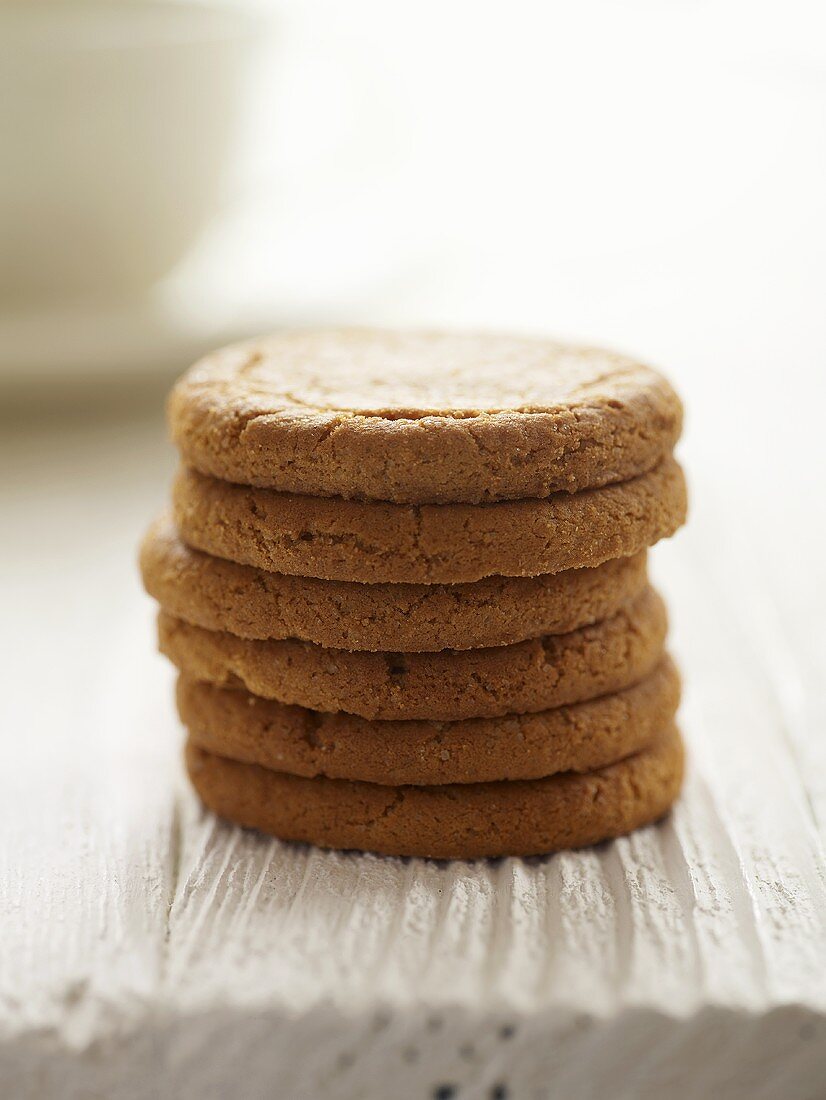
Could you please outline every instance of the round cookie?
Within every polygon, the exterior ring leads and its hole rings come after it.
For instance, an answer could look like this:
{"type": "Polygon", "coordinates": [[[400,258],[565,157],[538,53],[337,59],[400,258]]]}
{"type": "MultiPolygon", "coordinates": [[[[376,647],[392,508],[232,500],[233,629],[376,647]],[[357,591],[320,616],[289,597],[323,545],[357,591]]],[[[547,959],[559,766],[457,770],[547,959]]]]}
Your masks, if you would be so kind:
{"type": "Polygon", "coordinates": [[[370,719],[431,719],[441,721],[539,711],[588,699],[627,687],[648,675],[661,657],[667,626],[666,606],[653,589],[647,588],[638,598],[608,619],[563,635],[550,635],[502,647],[429,653],[349,652],[292,640],[253,641],[193,626],[162,612],[158,618],[160,650],[187,676],[221,686],[242,686],[255,695],[324,712],[342,711],[370,719]]]}
{"type": "Polygon", "coordinates": [[[176,697],[180,718],[189,731],[191,743],[203,751],[299,776],[362,780],[385,785],[478,783],[487,781],[536,779],[564,771],[587,772],[620,760],[647,746],[672,720],[679,702],[679,676],[670,658],[664,657],[648,677],[628,689],[585,702],[532,714],[445,722],[427,721],[371,721],[345,714],[326,714],[179,677],[176,697]]]}
{"type": "Polygon", "coordinates": [[[630,481],[571,494],[559,493],[541,500],[523,500],[484,504],[407,505],[304,496],[232,484],[183,468],[173,487],[174,517],[182,538],[191,546],[223,558],[275,572],[330,579],[366,582],[446,584],[470,582],[494,575],[529,576],[599,565],[611,559],[633,555],[672,533],[684,522],[687,504],[685,480],[679,465],[669,456],[654,469],[630,481]]]}
{"type": "Polygon", "coordinates": [[[586,774],[566,773],[537,780],[437,786],[389,786],[339,779],[296,777],[255,765],[236,762],[187,744],[186,761],[191,782],[207,807],[228,820],[287,840],[309,842],[324,848],[356,849],[391,855],[465,859],[540,854],[559,849],[580,847],[628,833],[663,816],[680,793],[685,756],[679,734],[672,725],[645,750],[616,763],[586,774]]]}
{"type": "Polygon", "coordinates": [[[645,553],[608,561],[600,566],[524,578],[493,577],[463,585],[377,584],[322,580],[269,572],[218,558],[188,547],[179,537],[171,519],[165,516],[152,525],[141,546],[140,562],[145,589],[172,615],[210,630],[227,631],[244,639],[295,638],[333,648],[380,651],[392,645],[403,653],[504,645],[545,634],[565,633],[614,614],[621,605],[641,592],[647,580],[645,553]]]}
{"type": "Polygon", "coordinates": [[[218,478],[295,493],[411,503],[481,502],[543,496],[626,480],[653,468],[672,448],[681,430],[682,408],[676,393],[660,374],[628,358],[604,350],[501,335],[348,330],[285,332],[218,351],[197,363],[175,386],[167,406],[172,436],[188,465],[218,478]]]}

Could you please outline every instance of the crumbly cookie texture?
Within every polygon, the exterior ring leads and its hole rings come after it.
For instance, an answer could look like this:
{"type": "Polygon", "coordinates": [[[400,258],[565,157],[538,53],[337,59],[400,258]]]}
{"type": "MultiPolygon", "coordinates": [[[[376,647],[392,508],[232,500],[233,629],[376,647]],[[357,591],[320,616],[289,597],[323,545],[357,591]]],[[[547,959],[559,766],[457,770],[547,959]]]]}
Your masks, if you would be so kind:
{"type": "Polygon", "coordinates": [[[339,779],[298,777],[206,752],[189,741],[185,752],[188,771],[194,787],[206,805],[224,819],[288,840],[309,842],[322,847],[371,851],[390,855],[464,859],[533,854],[588,845],[627,833],[664,816],[680,792],[684,763],[683,745],[673,725],[647,748],[622,761],[585,774],[569,772],[537,780],[437,786],[389,786],[339,779]]]}
{"type": "Polygon", "coordinates": [[[241,690],[221,688],[180,676],[176,695],[180,718],[189,731],[191,743],[202,750],[237,761],[310,778],[318,776],[366,781],[386,785],[433,785],[541,778],[564,771],[586,772],[609,765],[646,747],[672,721],[679,702],[679,676],[669,657],[663,657],[649,676],[627,689],[584,702],[530,714],[446,722],[427,720],[401,721],[372,721],[341,713],[323,713],[260,698],[241,690]]]}
{"type": "Polygon", "coordinates": [[[405,652],[499,646],[546,634],[565,633],[610,616],[644,589],[647,577],[645,552],[609,561],[600,566],[526,578],[493,577],[461,585],[377,584],[323,580],[274,573],[218,558],[189,547],[179,537],[170,516],[153,523],[141,546],[140,564],[145,587],[167,612],[195,625],[252,639],[293,638],[339,649],[380,651],[392,648],[405,652]]]}
{"type": "Polygon", "coordinates": [[[241,686],[258,696],[326,712],[342,711],[370,719],[431,719],[440,721],[531,712],[577,702],[628,687],[646,676],[661,658],[668,622],[664,602],[650,587],[610,618],[563,635],[550,635],[502,647],[429,653],[352,653],[292,640],[243,640],[225,632],[209,631],[163,613],[159,616],[159,648],[186,676],[221,686],[241,686]]]}
{"type": "Polygon", "coordinates": [[[377,583],[466,583],[495,575],[530,576],[599,565],[611,559],[633,555],[674,532],[684,523],[687,505],[685,478],[677,462],[669,456],[652,470],[632,480],[572,494],[557,493],[546,498],[483,504],[406,505],[297,495],[233,484],[183,468],[173,488],[174,517],[182,538],[192,547],[230,560],[276,572],[329,579],[377,583]]]}
{"type": "Polygon", "coordinates": [[[535,339],[485,334],[416,333],[350,330],[283,333],[221,350],[201,360],[178,382],[169,399],[168,414],[172,436],[188,466],[222,479],[295,493],[411,503],[481,502],[546,496],[556,491],[575,491],[633,478],[657,465],[672,449],[681,431],[682,407],[673,389],[659,373],[617,353],[535,339]]]}

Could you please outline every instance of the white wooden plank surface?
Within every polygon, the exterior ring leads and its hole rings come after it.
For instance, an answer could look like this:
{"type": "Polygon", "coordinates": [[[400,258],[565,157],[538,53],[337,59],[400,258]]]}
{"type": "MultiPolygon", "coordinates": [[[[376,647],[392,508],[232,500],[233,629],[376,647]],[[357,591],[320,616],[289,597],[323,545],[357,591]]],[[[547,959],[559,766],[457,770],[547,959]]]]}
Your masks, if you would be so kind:
{"type": "Polygon", "coordinates": [[[9,1096],[344,1097],[453,1095],[463,1097],[727,1096],[816,1098],[826,1079],[826,883],[824,877],[823,625],[826,613],[817,540],[797,537],[793,569],[782,551],[791,531],[818,521],[805,491],[779,524],[764,523],[760,494],[728,508],[725,484],[698,461],[691,527],[656,553],[656,574],[672,606],[673,644],[688,681],[682,719],[692,755],[686,794],[667,823],[594,850],[526,861],[442,864],[322,852],[263,839],[219,823],[201,811],[183,784],[169,670],[152,651],[152,608],[139,591],[133,563],[135,541],[163,492],[169,457],[160,440],[161,424],[136,421],[108,427],[7,434],[4,456],[28,481],[3,504],[12,518],[3,571],[7,677],[0,777],[2,924],[0,947],[0,1092],[9,1096]]]}

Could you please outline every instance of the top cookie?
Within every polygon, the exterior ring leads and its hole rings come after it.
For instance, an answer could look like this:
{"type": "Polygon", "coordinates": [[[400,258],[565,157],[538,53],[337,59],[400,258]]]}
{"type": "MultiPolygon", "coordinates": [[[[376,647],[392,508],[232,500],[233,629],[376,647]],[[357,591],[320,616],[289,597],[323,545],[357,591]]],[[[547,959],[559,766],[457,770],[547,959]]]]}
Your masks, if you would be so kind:
{"type": "Polygon", "coordinates": [[[230,481],[295,493],[408,503],[475,503],[532,497],[599,486],[632,478],[652,469],[672,448],[681,430],[682,406],[671,386],[656,371],[612,352],[533,339],[479,334],[405,333],[365,330],[286,332],[218,351],[193,366],[173,388],[168,409],[172,436],[186,462],[201,472],[230,481]]]}

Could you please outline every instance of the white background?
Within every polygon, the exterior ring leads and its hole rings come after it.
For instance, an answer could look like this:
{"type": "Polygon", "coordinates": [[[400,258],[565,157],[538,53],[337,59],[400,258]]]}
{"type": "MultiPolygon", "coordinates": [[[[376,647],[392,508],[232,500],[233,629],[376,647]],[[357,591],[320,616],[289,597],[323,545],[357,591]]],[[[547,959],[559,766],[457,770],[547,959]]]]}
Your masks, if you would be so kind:
{"type": "Polygon", "coordinates": [[[790,478],[808,479],[817,465],[819,403],[826,353],[826,11],[817,3],[666,2],[482,3],[312,2],[259,5],[271,18],[271,43],[262,47],[237,162],[236,191],[246,196],[238,211],[217,227],[172,283],[218,312],[247,330],[275,323],[370,322],[524,329],[601,342],[647,357],[670,373],[688,401],[690,446],[738,477],[741,492],[780,493],[790,478]]]}

